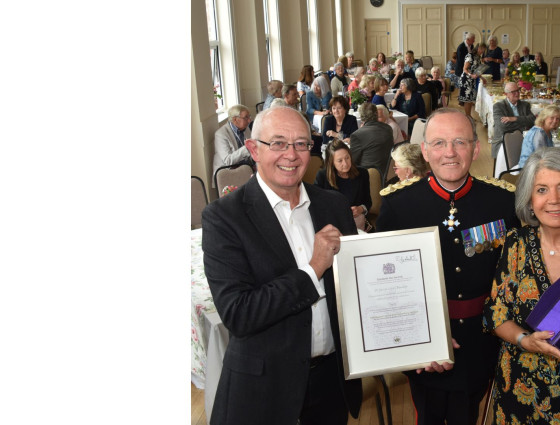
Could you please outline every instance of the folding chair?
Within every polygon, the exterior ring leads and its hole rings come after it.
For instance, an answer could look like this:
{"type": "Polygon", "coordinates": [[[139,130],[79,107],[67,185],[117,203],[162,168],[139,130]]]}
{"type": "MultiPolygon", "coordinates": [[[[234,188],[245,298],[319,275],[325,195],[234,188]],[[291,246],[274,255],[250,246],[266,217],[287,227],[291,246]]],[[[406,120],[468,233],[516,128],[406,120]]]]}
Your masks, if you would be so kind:
{"type": "Polygon", "coordinates": [[[214,177],[215,181],[215,186],[218,192],[219,197],[223,196],[222,191],[225,186],[235,186],[239,187],[245,184],[253,174],[253,168],[248,164],[235,164],[237,165],[220,167],[216,172],[214,177]]]}
{"type": "Polygon", "coordinates": [[[421,118],[417,118],[414,123],[411,136],[410,137],[409,141],[413,144],[421,144],[423,141],[423,134],[426,121],[426,120],[421,118]]]}
{"type": "Polygon", "coordinates": [[[504,151],[506,162],[507,170],[509,170],[515,166],[519,163],[523,139],[523,135],[521,131],[517,130],[512,132],[508,132],[504,133],[503,138],[503,143],[504,151]]]}
{"type": "Polygon", "coordinates": [[[191,229],[196,229],[202,227],[202,223],[201,219],[202,211],[206,206],[208,204],[208,200],[204,183],[200,178],[195,176],[191,176],[191,229]]]}

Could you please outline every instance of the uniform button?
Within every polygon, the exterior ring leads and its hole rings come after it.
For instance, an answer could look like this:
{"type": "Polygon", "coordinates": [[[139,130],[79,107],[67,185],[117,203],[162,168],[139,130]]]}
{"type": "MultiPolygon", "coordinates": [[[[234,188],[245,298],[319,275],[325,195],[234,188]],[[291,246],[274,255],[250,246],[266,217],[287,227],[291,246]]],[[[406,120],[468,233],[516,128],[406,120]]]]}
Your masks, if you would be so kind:
{"type": "Polygon", "coordinates": [[[458,298],[461,299],[462,299],[463,295],[462,294],[458,294],[458,298]]]}
{"type": "Polygon", "coordinates": [[[462,324],[464,323],[464,320],[463,319],[459,319],[459,323],[462,324]]]}
{"type": "Polygon", "coordinates": [[[459,238],[455,238],[454,241],[455,244],[459,244],[460,243],[460,239],[459,238]]]}
{"type": "Polygon", "coordinates": [[[462,272],[461,271],[461,268],[460,267],[456,267],[455,271],[458,273],[462,272]]]}

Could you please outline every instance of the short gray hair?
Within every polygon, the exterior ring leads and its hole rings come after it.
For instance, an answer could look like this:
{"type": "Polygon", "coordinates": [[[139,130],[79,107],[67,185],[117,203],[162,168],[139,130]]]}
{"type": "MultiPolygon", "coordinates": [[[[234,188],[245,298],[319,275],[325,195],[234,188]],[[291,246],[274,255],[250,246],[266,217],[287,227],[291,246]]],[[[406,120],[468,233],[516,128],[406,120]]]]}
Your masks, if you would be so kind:
{"type": "Polygon", "coordinates": [[[448,108],[440,108],[435,110],[427,119],[424,127],[423,138],[425,143],[426,139],[426,133],[429,126],[430,121],[436,116],[444,114],[448,114],[455,113],[460,114],[468,119],[471,125],[473,136],[473,140],[476,141],[478,140],[478,136],[476,130],[476,123],[472,117],[465,114],[462,110],[446,107],[448,108]]]}
{"type": "Polygon", "coordinates": [[[234,105],[228,109],[228,121],[232,122],[234,118],[239,116],[243,111],[250,113],[249,109],[246,106],[239,104],[235,105],[234,105]]]}
{"type": "Polygon", "coordinates": [[[418,67],[415,72],[415,75],[417,78],[422,75],[427,75],[427,71],[422,67],[418,67]]]}
{"type": "Polygon", "coordinates": [[[254,121],[253,126],[251,133],[251,140],[261,139],[261,134],[265,120],[268,116],[270,114],[283,109],[288,110],[292,112],[300,118],[305,125],[308,130],[308,137],[311,141],[311,133],[309,124],[303,115],[295,109],[288,106],[278,105],[267,109],[259,113],[256,117],[254,121]]]}
{"type": "Polygon", "coordinates": [[[291,84],[285,84],[282,88],[282,97],[284,97],[292,90],[296,90],[297,92],[297,88],[295,85],[291,84]]]}
{"type": "Polygon", "coordinates": [[[515,208],[518,218],[522,221],[532,226],[536,226],[540,224],[538,218],[533,214],[531,202],[535,179],[536,174],[542,169],[546,169],[556,171],[560,171],[560,149],[555,147],[545,147],[537,150],[529,157],[521,172],[517,183],[517,187],[515,195],[515,208]]]}
{"type": "Polygon", "coordinates": [[[497,44],[498,39],[497,36],[493,35],[489,37],[487,41],[488,41],[489,44],[492,40],[495,40],[497,44]]]}
{"type": "Polygon", "coordinates": [[[268,82],[267,86],[267,90],[268,94],[273,95],[277,93],[281,92],[282,86],[283,86],[283,82],[279,80],[272,80],[268,82]]]}
{"type": "Polygon", "coordinates": [[[343,63],[342,62],[338,62],[334,64],[333,68],[336,70],[336,68],[340,66],[341,67],[344,69],[345,68],[343,63]]]}
{"type": "Polygon", "coordinates": [[[350,51],[349,51],[345,53],[345,55],[347,58],[350,57],[354,57],[354,53],[350,51]]]}
{"type": "Polygon", "coordinates": [[[364,124],[370,121],[378,121],[378,114],[376,105],[375,105],[370,102],[365,102],[360,105],[358,110],[360,115],[361,120],[364,124]]]}

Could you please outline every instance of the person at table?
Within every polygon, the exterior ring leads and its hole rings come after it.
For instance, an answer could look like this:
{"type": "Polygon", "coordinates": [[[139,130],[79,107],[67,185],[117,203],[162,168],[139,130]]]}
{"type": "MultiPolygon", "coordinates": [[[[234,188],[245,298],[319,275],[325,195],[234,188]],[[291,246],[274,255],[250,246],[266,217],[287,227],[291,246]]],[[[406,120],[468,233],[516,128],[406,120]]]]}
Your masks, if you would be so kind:
{"type": "Polygon", "coordinates": [[[414,74],[417,68],[420,67],[420,62],[414,58],[414,52],[411,50],[409,50],[405,53],[404,58],[405,63],[404,67],[404,71],[407,72],[414,74]]]}
{"type": "Polygon", "coordinates": [[[515,71],[517,73],[521,65],[521,57],[518,51],[514,52],[510,60],[506,69],[506,73],[505,75],[506,77],[510,77],[516,74],[511,74],[515,71]]]}
{"type": "Polygon", "coordinates": [[[552,136],[553,132],[558,132],[558,128],[560,124],[560,107],[553,104],[551,105],[547,105],[537,116],[535,120],[535,125],[529,130],[528,130],[523,139],[520,157],[518,167],[523,168],[530,155],[538,149],[544,147],[553,147],[554,145],[552,136]]]}
{"type": "Polygon", "coordinates": [[[502,50],[502,55],[503,65],[507,66],[510,60],[510,53],[509,49],[506,48],[502,50]]]}
{"type": "Polygon", "coordinates": [[[337,62],[334,66],[335,75],[333,77],[331,81],[331,91],[333,96],[337,96],[342,95],[345,91],[345,87],[347,88],[351,81],[350,78],[345,75],[345,70],[344,66],[342,62],[337,62]]]}
{"type": "Polygon", "coordinates": [[[488,38],[488,47],[482,59],[483,63],[489,66],[489,68],[486,73],[491,74],[494,81],[498,81],[501,80],[500,65],[503,61],[503,54],[502,50],[498,45],[498,38],[494,35],[488,38]]]}
{"type": "Polygon", "coordinates": [[[519,219],[528,224],[520,229],[512,229],[508,232],[495,275],[491,293],[484,306],[484,330],[495,334],[502,340],[498,367],[494,378],[493,407],[494,423],[543,424],[557,423],[560,416],[560,398],[558,377],[560,373],[560,350],[547,341],[555,334],[547,326],[541,331],[533,331],[526,320],[545,291],[560,280],[560,220],[550,211],[558,208],[560,196],[560,149],[546,148],[537,151],[529,158],[519,177],[516,192],[516,211],[519,219]]]}
{"type": "Polygon", "coordinates": [[[391,152],[391,156],[395,162],[394,170],[398,177],[399,181],[414,182],[424,177],[428,174],[429,168],[427,163],[423,156],[420,144],[405,143],[398,146],[391,152]]]}
{"type": "Polygon", "coordinates": [[[329,85],[325,77],[319,76],[314,79],[311,85],[311,90],[308,91],[306,95],[307,103],[307,108],[306,113],[311,123],[313,123],[314,115],[327,115],[329,112],[329,102],[332,97],[329,85]]]}
{"type": "Polygon", "coordinates": [[[300,73],[300,76],[297,82],[297,89],[299,96],[303,96],[305,93],[311,89],[311,85],[314,79],[314,69],[312,65],[304,65],[300,73]]]}
{"type": "Polygon", "coordinates": [[[329,106],[331,114],[325,117],[322,131],[323,145],[325,145],[335,138],[342,140],[349,143],[351,134],[355,132],[358,129],[356,117],[349,114],[349,104],[347,99],[343,96],[335,96],[329,101],[329,106]]]}
{"type": "Polygon", "coordinates": [[[258,166],[256,176],[234,192],[209,204],[202,213],[202,244],[205,272],[217,311],[230,335],[210,421],[214,425],[252,425],[319,424],[345,425],[348,420],[348,412],[357,419],[362,401],[361,379],[344,380],[342,355],[332,267],[334,257],[340,250],[340,236],[356,234],[356,228],[347,199],[336,191],[327,191],[302,182],[310,157],[310,136],[308,122],[294,109],[278,106],[258,114],[247,147],[258,166]]]}
{"type": "Polygon", "coordinates": [[[362,78],[360,85],[361,92],[366,95],[367,101],[367,102],[371,102],[375,93],[374,85],[377,77],[373,75],[369,75],[365,74],[362,78]]]}
{"type": "Polygon", "coordinates": [[[378,62],[376,58],[371,58],[369,62],[368,63],[368,68],[366,73],[368,74],[375,75],[379,74],[378,66],[378,62]]]}
{"type": "Polygon", "coordinates": [[[359,86],[365,73],[365,69],[362,67],[356,67],[355,70],[355,77],[348,86],[348,92],[351,92],[357,89],[359,89],[359,86]]]}
{"type": "Polygon", "coordinates": [[[267,90],[268,94],[266,98],[263,106],[263,110],[267,109],[270,107],[273,100],[278,98],[282,98],[282,92],[283,82],[278,80],[270,80],[267,85],[267,90]]]}
{"type": "Polygon", "coordinates": [[[492,141],[491,153],[493,158],[497,158],[504,133],[518,130],[523,131],[527,130],[533,126],[535,122],[535,116],[531,111],[531,104],[520,99],[520,92],[517,83],[513,82],[507,82],[504,88],[504,92],[506,99],[493,103],[494,135],[492,141]]]}
{"type": "Polygon", "coordinates": [[[433,66],[430,71],[431,78],[429,75],[428,80],[432,82],[435,86],[438,94],[438,106],[441,105],[445,108],[447,105],[447,101],[446,97],[441,95],[445,88],[445,80],[441,76],[441,69],[437,66],[433,66]]]}
{"type": "Polygon", "coordinates": [[[287,105],[295,109],[297,108],[299,101],[298,93],[297,88],[295,85],[289,84],[285,84],[282,89],[282,96],[287,105]]]}
{"type": "Polygon", "coordinates": [[[543,75],[547,76],[548,74],[548,66],[544,59],[542,52],[541,53],[540,51],[535,54],[535,58],[536,70],[537,75],[543,75]]]}
{"type": "Polygon", "coordinates": [[[365,103],[359,106],[360,117],[363,124],[361,128],[354,132],[350,137],[350,146],[353,162],[358,166],[365,168],[376,168],[382,173],[384,172],[391,150],[394,145],[393,140],[393,130],[389,125],[378,120],[377,106],[370,103],[365,103]]]}
{"type": "MultiPolygon", "coordinates": [[[[234,105],[228,109],[228,122],[219,128],[216,132],[214,138],[214,145],[215,151],[213,159],[213,174],[214,176],[218,168],[243,163],[251,163],[251,156],[249,151],[245,145],[245,141],[251,137],[251,131],[248,126],[251,121],[251,116],[248,108],[243,105],[234,105]]],[[[214,188],[214,179],[212,179],[214,188]]]]}
{"type": "Polygon", "coordinates": [[[377,63],[378,71],[385,79],[389,80],[389,78],[391,71],[391,65],[387,63],[386,57],[384,53],[383,52],[379,52],[376,57],[377,59],[377,63]]]}
{"type": "Polygon", "coordinates": [[[521,63],[522,62],[527,62],[535,60],[535,56],[530,54],[530,51],[528,46],[524,46],[522,49],[521,63]]]}
{"type": "Polygon", "coordinates": [[[455,87],[459,87],[459,77],[460,76],[455,73],[455,67],[457,60],[457,53],[455,52],[454,51],[451,58],[446,65],[445,74],[445,78],[449,78],[451,83],[451,91],[454,91],[455,87]]]}
{"type": "Polygon", "coordinates": [[[408,117],[408,134],[412,134],[412,130],[414,123],[417,118],[426,118],[425,105],[422,97],[419,93],[415,91],[415,86],[416,84],[414,80],[409,78],[406,78],[402,80],[399,88],[395,94],[395,96],[391,102],[391,107],[407,115],[408,117]]]}
{"type": "Polygon", "coordinates": [[[325,164],[325,168],[319,170],[315,179],[314,184],[324,189],[338,191],[344,195],[348,201],[357,228],[364,231],[366,230],[366,222],[365,217],[368,213],[372,205],[368,171],[364,168],[358,167],[353,163],[350,148],[342,140],[334,139],[327,147],[325,153],[326,159],[325,164]]]}
{"type": "Polygon", "coordinates": [[[460,84],[459,101],[464,103],[465,114],[471,117],[471,113],[473,105],[476,101],[477,91],[477,80],[479,76],[476,73],[477,69],[481,64],[481,59],[485,51],[486,47],[485,43],[479,43],[478,47],[475,53],[468,53],[465,58],[463,70],[461,77],[460,84]]]}
{"type": "MultiPolygon", "coordinates": [[[[398,183],[381,191],[382,202],[375,228],[379,232],[438,226],[442,262],[452,336],[458,345],[454,345],[454,370],[439,374],[407,372],[418,425],[449,424],[476,425],[480,403],[487,390],[496,365],[499,343],[496,337],[482,332],[483,303],[490,291],[501,249],[483,250],[468,257],[461,233],[467,231],[467,246],[470,246],[470,234],[476,229],[488,229],[491,224],[503,219],[507,229],[520,226],[514,210],[514,193],[500,187],[500,183],[512,190],[514,186],[498,180],[473,178],[469,172],[472,162],[478,157],[480,146],[474,121],[460,110],[451,108],[439,108],[427,119],[422,147],[424,157],[433,170],[427,177],[408,185],[398,183]]],[[[484,241],[477,236],[479,243],[484,241]]]]}
{"type": "Polygon", "coordinates": [[[422,67],[418,67],[415,72],[416,80],[416,91],[420,94],[429,93],[431,97],[431,107],[433,112],[436,108],[437,110],[439,96],[438,91],[434,83],[434,82],[428,80],[428,76],[426,70],[422,67]]]}
{"type": "Polygon", "coordinates": [[[380,105],[376,105],[378,114],[378,121],[389,125],[393,132],[393,143],[396,144],[404,141],[406,136],[395,120],[393,118],[393,112],[388,110],[386,106],[380,105]]]}
{"type": "Polygon", "coordinates": [[[415,76],[413,72],[405,71],[404,69],[405,63],[403,59],[397,59],[395,63],[395,72],[393,77],[389,83],[391,89],[399,88],[402,80],[406,78],[415,79],[415,76]]]}
{"type": "Polygon", "coordinates": [[[389,88],[389,84],[388,84],[387,80],[381,77],[376,77],[374,81],[374,95],[370,103],[377,105],[382,105],[387,107],[384,96],[387,92],[389,88]]]}

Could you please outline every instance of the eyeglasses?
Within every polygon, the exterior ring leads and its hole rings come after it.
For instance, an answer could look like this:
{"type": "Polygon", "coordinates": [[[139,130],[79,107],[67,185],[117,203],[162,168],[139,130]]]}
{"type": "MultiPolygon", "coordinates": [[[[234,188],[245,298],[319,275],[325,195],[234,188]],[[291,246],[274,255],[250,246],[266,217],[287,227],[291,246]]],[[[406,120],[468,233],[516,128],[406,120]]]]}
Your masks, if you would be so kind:
{"type": "Polygon", "coordinates": [[[270,143],[262,141],[257,139],[258,142],[268,145],[270,150],[275,151],[287,151],[289,148],[289,146],[293,146],[296,151],[309,151],[313,148],[313,144],[308,141],[300,141],[292,143],[291,144],[287,142],[283,141],[271,141],[270,143]]]}
{"type": "Polygon", "coordinates": [[[464,139],[460,138],[456,138],[456,139],[449,141],[444,140],[440,139],[436,139],[430,142],[425,143],[430,146],[434,150],[442,150],[448,147],[448,143],[451,143],[454,149],[458,151],[465,150],[471,145],[469,144],[475,141],[473,140],[464,139]]]}
{"type": "Polygon", "coordinates": [[[237,116],[237,118],[245,120],[251,120],[251,115],[243,116],[239,116],[241,115],[237,116]]]}

